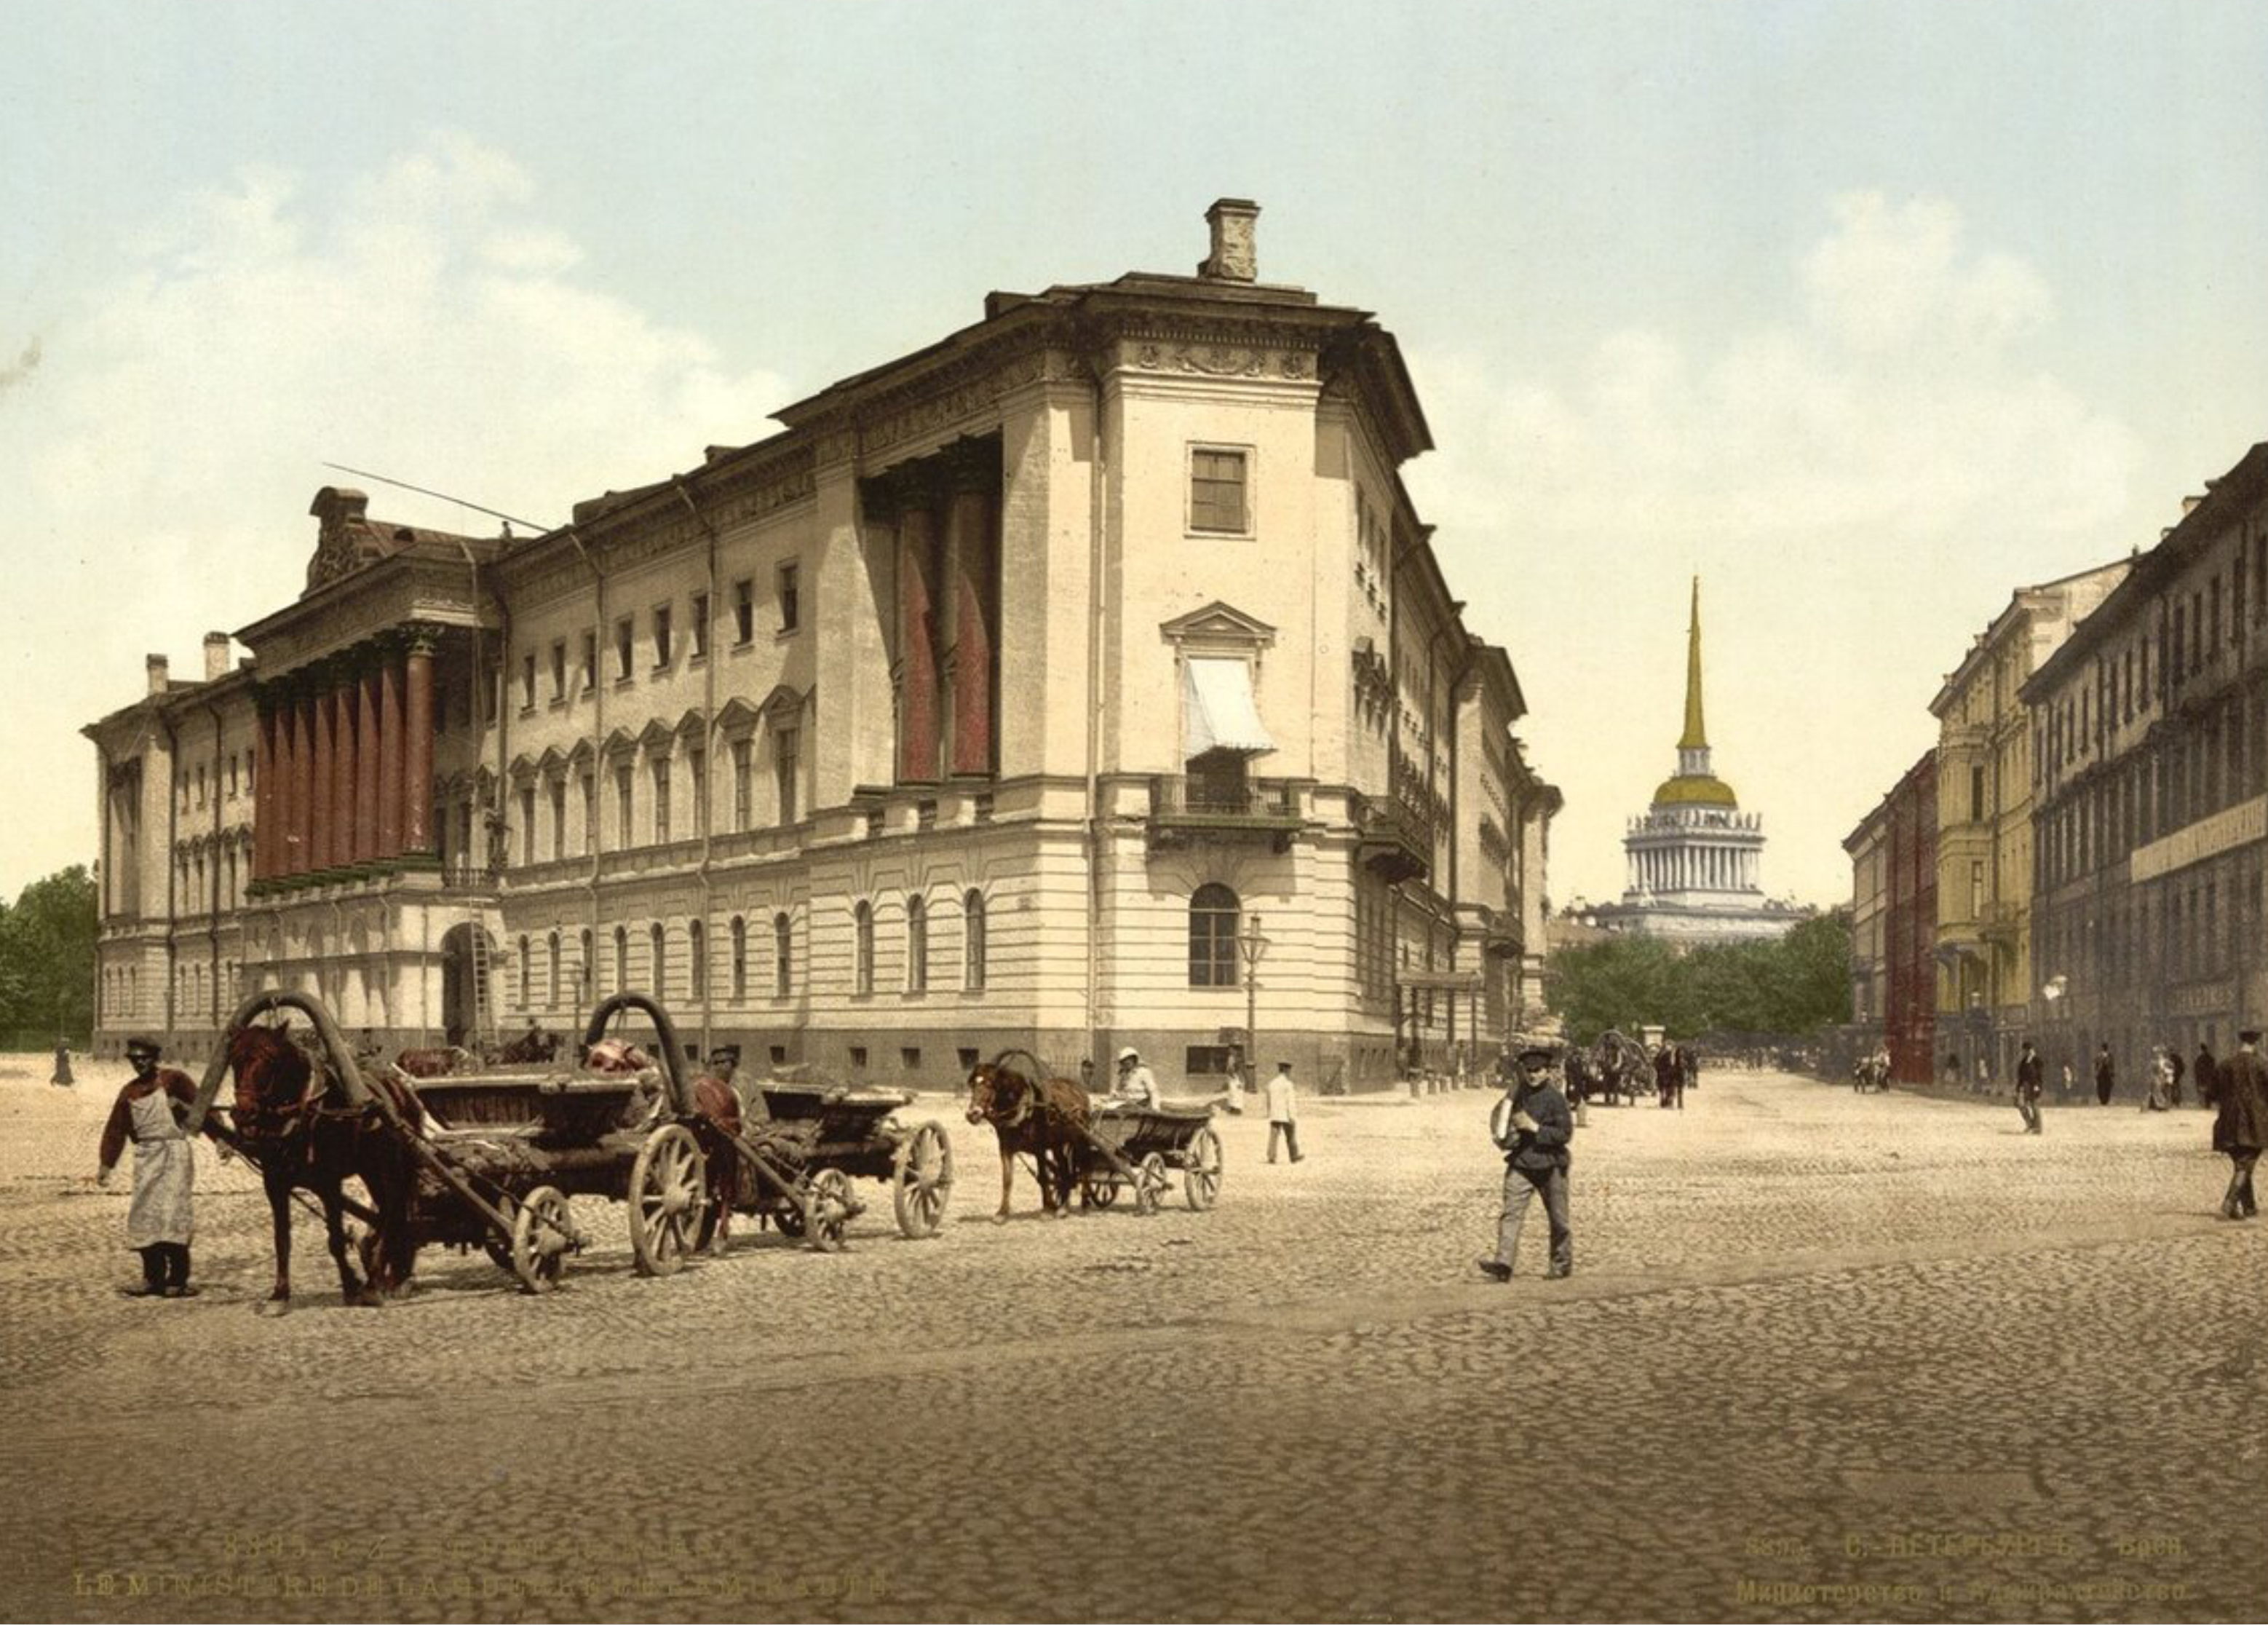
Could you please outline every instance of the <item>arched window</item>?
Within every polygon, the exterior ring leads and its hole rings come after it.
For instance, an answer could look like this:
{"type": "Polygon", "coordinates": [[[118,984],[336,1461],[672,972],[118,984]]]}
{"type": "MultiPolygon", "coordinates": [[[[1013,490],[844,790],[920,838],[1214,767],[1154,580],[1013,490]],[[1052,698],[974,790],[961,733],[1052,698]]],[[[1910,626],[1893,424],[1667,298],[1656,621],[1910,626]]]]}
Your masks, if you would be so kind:
{"type": "Polygon", "coordinates": [[[779,912],[773,922],[775,943],[775,995],[783,999],[792,996],[793,984],[792,924],[788,913],[779,912]]]}
{"type": "Polygon", "coordinates": [[[967,991],[980,992],[985,987],[987,944],[985,899],[981,892],[972,889],[964,897],[964,986],[967,991]]]}
{"type": "Polygon", "coordinates": [[[870,903],[862,900],[857,905],[854,915],[854,994],[870,996],[873,990],[874,971],[874,937],[873,908],[870,903]]]}
{"type": "Polygon", "coordinates": [[[556,1010],[561,1003],[561,971],[562,943],[559,933],[554,930],[548,938],[548,1008],[556,1010]]]}
{"type": "Polygon", "coordinates": [[[907,948],[907,992],[915,993],[926,993],[928,982],[928,925],[925,899],[918,893],[908,897],[906,930],[907,948]]]}
{"type": "Polygon", "coordinates": [[[747,930],[745,919],[736,914],[730,921],[731,983],[731,999],[735,1005],[745,1002],[747,995],[747,930]]]}
{"type": "Polygon", "coordinates": [[[708,1002],[707,968],[705,959],[705,936],[703,921],[696,919],[689,922],[689,972],[691,982],[691,1000],[696,1005],[704,1005],[708,1002]]]}
{"type": "Polygon", "coordinates": [[[519,1005],[523,1011],[529,1007],[531,1000],[532,949],[530,938],[523,934],[518,940],[519,964],[518,968],[519,1005]]]}
{"type": "Polygon", "coordinates": [[[628,942],[626,927],[619,925],[615,927],[614,940],[614,985],[611,992],[621,992],[628,986],[628,942]]]}
{"type": "Polygon", "coordinates": [[[654,998],[666,1002],[667,998],[666,977],[666,937],[663,925],[658,921],[650,926],[650,988],[654,998]]]}
{"type": "Polygon", "coordinates": [[[1189,985],[1194,987],[1232,987],[1238,985],[1236,938],[1241,906],[1236,894],[1226,885],[1211,883],[1197,890],[1189,905],[1189,985]]]}

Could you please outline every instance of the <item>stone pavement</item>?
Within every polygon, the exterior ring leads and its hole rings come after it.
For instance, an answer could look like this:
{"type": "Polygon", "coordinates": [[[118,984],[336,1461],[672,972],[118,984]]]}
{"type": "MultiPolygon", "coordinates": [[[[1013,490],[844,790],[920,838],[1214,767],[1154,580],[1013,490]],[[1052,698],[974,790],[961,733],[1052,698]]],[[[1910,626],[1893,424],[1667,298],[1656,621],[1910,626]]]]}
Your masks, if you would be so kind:
{"type": "Polygon", "coordinates": [[[1544,1282],[1540,1211],[1509,1287],[1480,1279],[1499,1177],[1478,1091],[1395,1104],[1302,1100],[1304,1164],[1264,1166],[1264,1121],[1229,1119],[1221,1206],[1044,1221],[1020,1172],[1017,1219],[990,1225],[998,1162],[944,1097],[916,1107],[950,1124],[961,1176],[943,1237],[899,1240],[882,1188],[837,1257],[762,1238],[660,1282],[634,1277],[616,1207],[578,1199],[599,1240],[550,1298],[522,1297],[484,1259],[429,1250],[414,1299],[386,1310],[345,1311],[314,1230],[299,1230],[300,1308],[280,1321],[251,1313],[269,1279],[264,1207],[241,1168],[202,1170],[196,1301],[124,1301],[123,1198],[90,1186],[95,1134],[122,1070],[87,1066],[74,1093],[47,1088],[45,1058],[0,1060],[0,1376],[10,1400],[0,1617],[114,1620],[265,1618],[2242,1619],[2268,1615],[2263,1422],[2268,1230],[2214,1219],[2227,1164],[2208,1152],[2206,1114],[2051,1107],[2043,1137],[2022,1137],[2014,1111],[1754,1074],[1707,1073],[1685,1112],[1594,1109],[1576,1142],[1577,1276],[1544,1282]]]}

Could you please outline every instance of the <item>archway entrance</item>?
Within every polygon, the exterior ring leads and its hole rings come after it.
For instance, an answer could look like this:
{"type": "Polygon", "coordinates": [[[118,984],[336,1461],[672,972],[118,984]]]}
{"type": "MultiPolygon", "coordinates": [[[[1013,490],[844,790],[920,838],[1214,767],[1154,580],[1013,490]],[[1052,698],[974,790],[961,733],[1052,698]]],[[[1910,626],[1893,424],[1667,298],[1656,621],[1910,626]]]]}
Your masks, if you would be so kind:
{"type": "Polygon", "coordinates": [[[482,927],[466,921],[448,929],[442,940],[444,1037],[449,1043],[473,1045],[493,1038],[492,971],[496,958],[496,943],[482,927]]]}

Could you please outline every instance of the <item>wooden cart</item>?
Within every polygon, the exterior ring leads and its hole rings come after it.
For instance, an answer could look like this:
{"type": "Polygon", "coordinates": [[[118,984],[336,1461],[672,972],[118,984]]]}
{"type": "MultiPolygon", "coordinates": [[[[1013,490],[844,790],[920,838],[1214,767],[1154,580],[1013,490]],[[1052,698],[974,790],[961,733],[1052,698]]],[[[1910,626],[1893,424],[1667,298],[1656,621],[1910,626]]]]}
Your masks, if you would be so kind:
{"type": "Polygon", "coordinates": [[[1180,1173],[1183,1198],[1191,1210],[1206,1211],[1218,1202],[1223,1168],[1222,1143],[1211,1124],[1211,1104],[1166,1104],[1152,1108],[1105,1105],[1093,1113],[1087,1129],[1088,1156],[1080,1173],[1081,1201],[1091,1208],[1108,1208],[1115,1205],[1122,1190],[1131,1190],[1133,1211],[1141,1215],[1153,1215],[1171,1188],[1174,1172],[1180,1173]]]}

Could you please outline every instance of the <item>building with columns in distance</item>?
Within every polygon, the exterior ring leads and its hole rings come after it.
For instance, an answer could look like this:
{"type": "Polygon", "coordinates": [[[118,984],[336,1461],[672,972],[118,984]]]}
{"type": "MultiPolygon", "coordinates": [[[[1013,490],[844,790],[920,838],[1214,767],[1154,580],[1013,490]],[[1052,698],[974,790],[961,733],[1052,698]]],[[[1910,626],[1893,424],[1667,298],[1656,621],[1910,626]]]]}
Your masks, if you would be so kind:
{"type": "Polygon", "coordinates": [[[2030,729],[2020,691],[2032,672],[2114,588],[2130,566],[2121,560],[2057,580],[2017,591],[1946,680],[1929,706],[1940,726],[1937,750],[1936,1025],[1940,1049],[1957,1060],[1963,1076],[2013,1080],[2020,1046],[2031,1027],[2032,783],[2030,729]]]}
{"type": "Polygon", "coordinates": [[[981,321],[783,409],[780,431],[649,484],[576,505],[571,522],[534,537],[459,536],[383,521],[358,491],[325,487],[304,591],[241,629],[247,661],[216,633],[196,682],[152,656],[144,695],[92,726],[102,816],[98,1045],[146,1026],[195,1052],[244,993],[270,984],[311,990],[385,1045],[576,1028],[601,996],[626,987],[659,993],[690,1039],[854,1081],[954,1081],[975,1058],[1020,1044],[1063,1067],[1135,1044],[1167,1079],[1211,1083],[1256,1003],[1258,1063],[1290,1059],[1312,1088],[1355,1088],[1497,1041],[1541,1006],[1547,831],[1560,802],[1513,735],[1526,705],[1511,658],[1468,628],[1398,471],[1431,438],[1395,341],[1369,314],[1257,278],[1253,204],[1222,199],[1199,271],[988,296],[981,321]]]}
{"type": "Polygon", "coordinates": [[[2067,1058],[2083,1078],[2098,1045],[2110,1045],[2123,1088],[2133,1091],[2154,1045],[2176,1046],[2189,1059],[2201,1042],[2225,1058],[2241,1028],[2268,1025],[2268,906],[2264,906],[2264,871],[2268,871],[2268,444],[2258,444],[2185,506],[2182,517],[2031,675],[2021,691],[2029,716],[2034,887],[2029,1008],[2051,1063],[2067,1058]]]}
{"type": "Polygon", "coordinates": [[[1760,814],[1741,812],[1733,787],[1712,773],[1704,713],[1697,576],[1692,587],[1683,731],[1677,743],[1677,772],[1657,787],[1646,813],[1631,819],[1624,841],[1630,881],[1620,903],[1598,905],[1590,914],[1605,928],[1661,936],[1684,945],[1776,937],[1808,912],[1792,904],[1766,899],[1760,887],[1760,866],[1764,841],[1760,814]]]}

